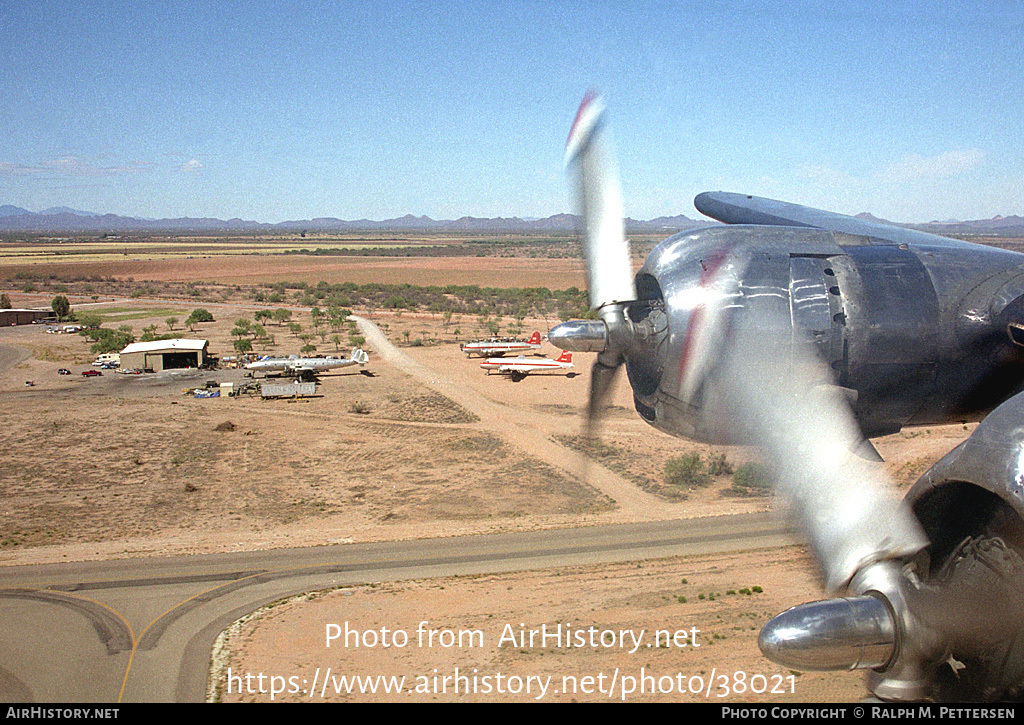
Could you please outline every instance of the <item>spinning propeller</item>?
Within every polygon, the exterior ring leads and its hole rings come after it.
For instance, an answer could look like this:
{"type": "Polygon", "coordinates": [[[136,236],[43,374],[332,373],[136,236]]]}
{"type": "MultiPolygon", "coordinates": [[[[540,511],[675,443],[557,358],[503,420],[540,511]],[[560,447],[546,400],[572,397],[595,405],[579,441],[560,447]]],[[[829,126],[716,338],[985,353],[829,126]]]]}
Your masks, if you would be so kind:
{"type": "Polygon", "coordinates": [[[821,568],[827,594],[846,597],[804,604],[778,616],[762,630],[760,644],[766,656],[794,670],[880,668],[872,689],[879,698],[905,700],[927,697],[933,672],[948,659],[963,598],[917,579],[929,541],[908,505],[889,497],[892,487],[880,463],[858,455],[865,441],[843,390],[837,387],[811,344],[791,325],[789,301],[756,285],[748,271],[756,261],[743,236],[729,235],[729,227],[705,237],[678,235],[665,242],[678,266],[691,264],[691,276],[642,272],[634,282],[623,224],[623,206],[601,99],[589,93],[581,104],[567,142],[566,159],[576,173],[590,303],[599,320],[565,322],[550,330],[549,339],[561,349],[599,353],[592,369],[586,420],[587,435],[592,437],[619,367],[627,365],[641,415],[653,422],[657,415],[687,416],[694,436],[707,440],[728,439],[760,446],[773,472],[777,490],[788,500],[821,568]],[[645,400],[663,408],[646,411],[645,400]]]}
{"type": "Polygon", "coordinates": [[[634,336],[632,325],[625,315],[626,306],[637,298],[631,267],[629,247],[624,232],[622,199],[612,150],[602,131],[604,120],[604,107],[600,97],[591,93],[586,96],[580,106],[567,141],[566,164],[577,166],[578,197],[585,226],[584,243],[590,307],[601,317],[598,323],[577,323],[570,329],[556,327],[548,338],[558,347],[563,339],[578,347],[599,353],[593,366],[587,413],[587,436],[593,436],[597,419],[634,336]]]}

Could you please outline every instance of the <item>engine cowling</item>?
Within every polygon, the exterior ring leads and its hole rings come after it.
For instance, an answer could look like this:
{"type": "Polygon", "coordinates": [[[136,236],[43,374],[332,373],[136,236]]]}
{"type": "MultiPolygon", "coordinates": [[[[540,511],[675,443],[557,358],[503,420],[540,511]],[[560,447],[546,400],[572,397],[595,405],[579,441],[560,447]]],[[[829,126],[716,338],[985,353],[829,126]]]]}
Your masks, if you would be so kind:
{"type": "MultiPolygon", "coordinates": [[[[982,280],[994,277],[1004,298],[1012,292],[1020,271],[1006,277],[1007,272],[936,263],[903,245],[812,228],[734,225],[701,229],[672,236],[653,250],[635,278],[638,299],[626,308],[633,334],[625,358],[636,409],[646,421],[668,433],[715,444],[739,443],[731,417],[741,412],[721,408],[709,378],[721,342],[736,310],[753,313],[768,326],[760,332],[768,339],[808,340],[831,371],[833,384],[842,389],[866,438],[896,432],[905,425],[978,420],[996,404],[1021,389],[1024,366],[1024,319],[1015,327],[1022,299],[989,298],[994,310],[972,315],[973,326],[956,325],[970,299],[963,290],[949,290],[948,275],[978,274],[982,280]],[[941,331],[957,329],[956,339],[941,331]]],[[[600,322],[581,332],[578,349],[600,349],[600,322]],[[587,333],[598,347],[585,347],[587,333]]]]}

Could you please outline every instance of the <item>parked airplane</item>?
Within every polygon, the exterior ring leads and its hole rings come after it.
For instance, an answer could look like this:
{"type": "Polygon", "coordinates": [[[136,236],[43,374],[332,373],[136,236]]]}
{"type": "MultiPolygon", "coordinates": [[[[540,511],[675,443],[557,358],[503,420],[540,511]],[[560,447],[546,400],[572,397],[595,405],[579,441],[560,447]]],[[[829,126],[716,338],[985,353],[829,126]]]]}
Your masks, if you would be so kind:
{"type": "Polygon", "coordinates": [[[475,354],[481,357],[498,356],[513,353],[521,353],[539,350],[541,346],[541,335],[539,331],[535,331],[528,341],[516,340],[500,340],[495,338],[463,344],[460,349],[470,357],[475,354]]]}
{"type": "Polygon", "coordinates": [[[868,687],[879,700],[992,700],[1020,698],[1024,689],[1024,474],[1024,255],[767,199],[719,192],[698,195],[697,210],[728,225],[686,231],[662,241],[632,277],[618,184],[599,99],[588,94],[580,108],[567,143],[567,159],[577,169],[590,302],[600,319],[562,323],[549,332],[549,341],[568,350],[595,352],[586,428],[592,434],[616,372],[624,364],[639,415],[668,433],[716,443],[736,442],[760,444],[772,466],[778,490],[788,498],[822,571],[827,595],[841,597],[797,606],[766,624],[759,639],[763,654],[792,670],[869,669],[868,687]],[[901,502],[888,497],[892,486],[866,437],[896,432],[903,426],[976,420],[988,414],[970,437],[920,478],[901,502]]]}
{"type": "Polygon", "coordinates": [[[328,370],[356,365],[364,366],[369,360],[368,354],[362,349],[354,348],[350,358],[316,357],[301,358],[296,356],[258,360],[245,365],[245,369],[266,374],[272,372],[277,372],[302,378],[309,377],[328,370]]]}
{"type": "MultiPolygon", "coordinates": [[[[547,358],[529,358],[521,356],[514,358],[491,358],[480,364],[481,368],[485,369],[488,375],[494,372],[509,376],[515,383],[523,380],[527,375],[540,372],[560,371],[573,369],[572,355],[569,351],[564,351],[555,361],[547,358]]],[[[575,372],[568,372],[567,377],[575,376],[575,372]]]]}

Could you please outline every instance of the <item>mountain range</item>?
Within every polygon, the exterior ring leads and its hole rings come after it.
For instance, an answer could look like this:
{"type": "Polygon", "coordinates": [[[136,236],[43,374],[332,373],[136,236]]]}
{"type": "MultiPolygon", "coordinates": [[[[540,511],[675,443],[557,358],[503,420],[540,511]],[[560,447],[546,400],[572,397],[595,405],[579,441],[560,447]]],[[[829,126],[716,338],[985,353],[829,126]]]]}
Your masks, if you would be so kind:
{"type": "MultiPolygon", "coordinates": [[[[425,216],[406,215],[402,217],[377,221],[367,219],[347,220],[329,217],[268,223],[240,219],[190,218],[143,219],[112,214],[99,214],[58,207],[35,212],[11,205],[0,205],[0,231],[17,232],[207,232],[250,231],[283,232],[312,231],[346,232],[365,231],[508,232],[571,232],[577,228],[577,216],[569,214],[559,214],[540,219],[463,217],[453,220],[435,220],[425,216]]],[[[626,228],[629,233],[670,233],[702,226],[707,223],[678,215],[645,221],[626,219],[626,228]]]]}
{"type": "Polygon", "coordinates": [[[965,221],[954,220],[940,221],[933,221],[922,224],[905,224],[884,220],[867,213],[856,214],[856,217],[868,221],[914,229],[946,236],[955,235],[971,235],[1005,237],[1024,237],[1024,217],[1016,215],[1006,216],[998,215],[989,219],[965,221]]]}
{"type": "MultiPolygon", "coordinates": [[[[147,219],[82,211],[61,206],[34,212],[12,205],[0,205],[0,232],[91,232],[95,233],[156,232],[211,232],[251,231],[282,232],[322,231],[334,232],[395,231],[546,233],[574,232],[578,227],[578,217],[571,214],[557,214],[543,219],[462,217],[454,220],[434,220],[429,217],[411,215],[378,221],[363,219],[351,221],[328,217],[285,221],[273,224],[240,219],[192,218],[147,219]]],[[[863,212],[857,218],[946,235],[976,235],[1024,237],[1024,216],[997,216],[991,219],[968,221],[936,221],[923,224],[901,224],[881,219],[863,212]]],[[[643,221],[626,218],[625,225],[628,234],[668,234],[716,223],[705,220],[694,220],[682,214],[643,221]]]]}

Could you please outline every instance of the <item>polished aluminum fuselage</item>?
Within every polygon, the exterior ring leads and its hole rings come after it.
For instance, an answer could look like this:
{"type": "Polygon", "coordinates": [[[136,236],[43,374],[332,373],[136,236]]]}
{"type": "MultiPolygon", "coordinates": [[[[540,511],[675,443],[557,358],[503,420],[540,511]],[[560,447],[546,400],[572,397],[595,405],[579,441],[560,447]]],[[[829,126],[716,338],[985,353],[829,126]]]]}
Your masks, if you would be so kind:
{"type": "Polygon", "coordinates": [[[641,349],[626,355],[637,410],[646,421],[669,433],[714,442],[733,442],[731,422],[723,415],[707,415],[717,402],[709,399],[699,366],[713,353],[709,298],[715,298],[717,307],[755,313],[765,327],[759,333],[772,339],[810,340],[831,371],[833,383],[845,391],[865,435],[872,436],[896,432],[903,426],[977,419],[1024,387],[1024,350],[1010,338],[1011,326],[1024,320],[1024,254],[912,232],[907,242],[897,234],[883,238],[805,227],[734,225],[685,232],[667,239],[652,251],[636,278],[639,301],[630,306],[630,318],[652,330],[641,349]]]}

